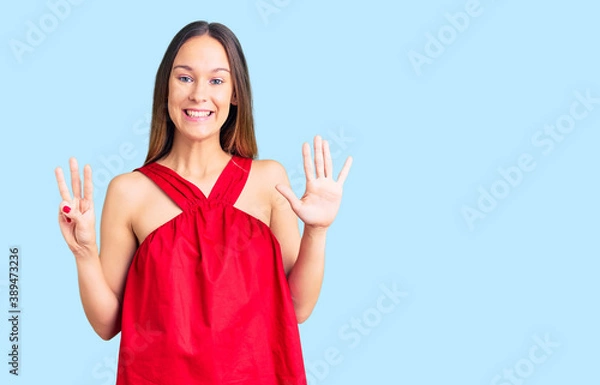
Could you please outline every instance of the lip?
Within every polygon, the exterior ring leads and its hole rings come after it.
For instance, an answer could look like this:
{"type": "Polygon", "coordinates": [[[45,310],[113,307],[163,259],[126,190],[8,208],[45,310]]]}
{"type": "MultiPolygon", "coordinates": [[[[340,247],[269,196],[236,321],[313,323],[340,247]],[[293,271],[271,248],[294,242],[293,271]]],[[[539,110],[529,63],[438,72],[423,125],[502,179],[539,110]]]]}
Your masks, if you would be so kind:
{"type": "Polygon", "coordinates": [[[184,119],[191,122],[203,122],[212,119],[215,114],[215,111],[206,109],[195,109],[189,108],[187,109],[183,109],[182,112],[184,119]],[[187,111],[204,112],[211,112],[211,114],[207,116],[195,117],[191,117],[185,112],[187,111]]]}

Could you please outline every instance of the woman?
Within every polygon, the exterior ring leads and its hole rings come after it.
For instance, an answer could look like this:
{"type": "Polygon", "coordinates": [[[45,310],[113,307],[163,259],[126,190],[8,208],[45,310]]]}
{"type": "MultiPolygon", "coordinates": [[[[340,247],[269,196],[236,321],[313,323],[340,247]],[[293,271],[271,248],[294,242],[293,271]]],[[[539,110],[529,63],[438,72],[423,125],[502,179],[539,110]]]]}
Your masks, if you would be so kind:
{"type": "Polygon", "coordinates": [[[76,260],[82,304],[89,322],[100,337],[108,341],[121,331],[117,384],[306,384],[297,324],[307,320],[318,299],[323,276],[326,231],[335,218],[341,201],[342,187],[352,163],[349,157],[335,182],[328,143],[317,136],[314,140],[314,167],[308,143],[302,146],[307,187],[301,200],[292,193],[284,167],[271,160],[254,160],[257,151],[253,125],[250,83],[245,58],[236,36],[226,27],[218,23],[194,22],[183,28],[170,43],[156,75],[149,152],[143,168],[115,177],[108,187],[101,219],[102,250],[96,245],[91,167],[85,166],[82,186],[76,159],[70,159],[72,197],[60,167],[55,172],[62,200],[59,209],[59,224],[63,235],[76,260]],[[301,237],[296,218],[305,222],[301,237]]]}

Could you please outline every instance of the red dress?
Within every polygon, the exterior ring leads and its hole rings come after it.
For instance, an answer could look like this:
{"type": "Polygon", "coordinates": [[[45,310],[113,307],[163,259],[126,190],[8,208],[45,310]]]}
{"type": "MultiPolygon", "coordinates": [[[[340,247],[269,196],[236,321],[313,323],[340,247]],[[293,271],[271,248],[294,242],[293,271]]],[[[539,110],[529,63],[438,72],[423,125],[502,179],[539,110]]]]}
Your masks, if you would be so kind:
{"type": "Polygon", "coordinates": [[[288,285],[282,263],[280,246],[267,225],[233,206],[245,185],[252,163],[251,159],[233,156],[221,173],[208,198],[194,185],[167,167],[152,162],[137,170],[152,180],[182,209],[182,213],[155,229],[140,245],[129,268],[124,291],[117,385],[191,385],[195,384],[226,385],[306,385],[306,380],[298,327],[288,285]]]}

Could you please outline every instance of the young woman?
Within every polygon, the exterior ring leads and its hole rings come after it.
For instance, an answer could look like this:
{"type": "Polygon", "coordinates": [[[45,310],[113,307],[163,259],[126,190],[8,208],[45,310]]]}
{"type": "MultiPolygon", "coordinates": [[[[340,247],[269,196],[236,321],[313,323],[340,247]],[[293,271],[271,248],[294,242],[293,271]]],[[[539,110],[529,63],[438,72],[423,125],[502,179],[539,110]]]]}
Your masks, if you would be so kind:
{"type": "Polygon", "coordinates": [[[72,196],[61,169],[57,167],[56,176],[62,200],[59,209],[59,227],[76,260],[82,304],[89,322],[100,337],[108,341],[121,331],[117,385],[170,384],[306,384],[298,327],[310,315],[318,298],[323,277],[326,232],[336,215],[341,201],[342,187],[352,163],[348,158],[336,182],[332,176],[333,167],[328,143],[317,136],[314,140],[314,163],[309,144],[302,145],[307,190],[299,200],[291,190],[284,167],[272,160],[254,160],[257,151],[253,124],[251,91],[246,61],[236,36],[226,27],[218,23],[194,22],[183,28],[170,43],[156,75],[149,152],[143,167],[113,179],[108,188],[101,217],[101,250],[96,243],[91,167],[85,165],[82,184],[76,159],[70,159],[72,196]],[[296,218],[305,222],[301,237],[296,218]]]}

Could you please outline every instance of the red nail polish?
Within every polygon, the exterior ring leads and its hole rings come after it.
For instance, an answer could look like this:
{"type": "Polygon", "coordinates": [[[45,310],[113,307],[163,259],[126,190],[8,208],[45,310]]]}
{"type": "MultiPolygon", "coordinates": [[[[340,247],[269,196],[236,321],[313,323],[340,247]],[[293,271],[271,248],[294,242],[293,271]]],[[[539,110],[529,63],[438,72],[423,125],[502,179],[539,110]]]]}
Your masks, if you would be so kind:
{"type": "Polygon", "coordinates": [[[62,210],[64,211],[62,212],[69,213],[71,210],[72,209],[68,206],[64,206],[62,210]]]}
{"type": "Polygon", "coordinates": [[[69,218],[66,218],[66,220],[69,224],[70,223],[73,221],[69,218]]]}

